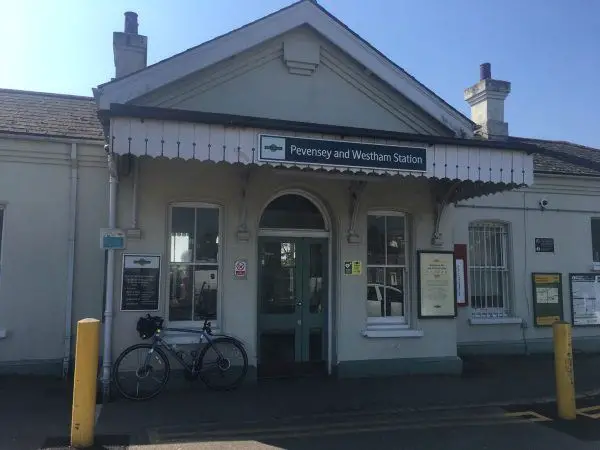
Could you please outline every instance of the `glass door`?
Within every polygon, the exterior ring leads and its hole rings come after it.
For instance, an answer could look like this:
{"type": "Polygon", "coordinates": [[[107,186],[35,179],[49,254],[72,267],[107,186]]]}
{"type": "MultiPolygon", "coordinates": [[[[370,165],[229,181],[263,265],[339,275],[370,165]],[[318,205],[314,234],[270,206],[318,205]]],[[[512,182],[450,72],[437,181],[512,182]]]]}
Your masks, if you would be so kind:
{"type": "Polygon", "coordinates": [[[261,238],[259,242],[258,332],[259,366],[259,376],[292,376],[307,372],[319,371],[325,368],[325,360],[327,288],[327,240],[308,238],[261,238]]]}

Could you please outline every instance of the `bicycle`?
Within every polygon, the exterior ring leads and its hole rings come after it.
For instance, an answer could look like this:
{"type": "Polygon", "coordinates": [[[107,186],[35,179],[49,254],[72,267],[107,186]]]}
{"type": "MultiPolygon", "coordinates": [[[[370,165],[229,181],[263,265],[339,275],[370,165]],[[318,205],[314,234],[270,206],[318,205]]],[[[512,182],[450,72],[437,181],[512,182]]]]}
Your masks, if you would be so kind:
{"type": "Polygon", "coordinates": [[[208,388],[215,390],[231,390],[236,388],[244,381],[248,368],[248,357],[243,345],[238,339],[227,335],[213,335],[210,322],[206,319],[201,329],[175,328],[163,328],[164,319],[159,316],[146,315],[139,318],[135,328],[142,339],[152,338],[152,343],[139,343],[126,348],[116,359],[113,370],[113,380],[118,391],[126,398],[132,400],[148,400],[156,396],[163,390],[169,379],[171,368],[169,360],[164,350],[183,366],[186,379],[193,381],[199,377],[208,388]],[[164,332],[178,332],[200,334],[200,344],[198,348],[190,353],[191,362],[186,361],[184,352],[178,351],[175,346],[165,341],[161,335],[164,332]],[[142,359],[137,366],[133,365],[128,366],[124,362],[126,357],[138,350],[142,350],[142,359]],[[126,376],[135,375],[135,388],[133,392],[127,390],[120,377],[121,374],[126,376]],[[233,364],[230,357],[225,356],[227,348],[236,351],[241,357],[241,364],[233,364]],[[232,381],[222,384],[218,384],[236,367],[241,371],[232,381]],[[155,387],[147,390],[141,389],[141,382],[155,382],[155,387]],[[209,351],[214,351],[215,356],[214,360],[209,358],[209,351]],[[158,368],[152,367],[151,362],[158,362],[158,368]],[[155,378],[158,373],[162,373],[162,378],[155,378]]]}

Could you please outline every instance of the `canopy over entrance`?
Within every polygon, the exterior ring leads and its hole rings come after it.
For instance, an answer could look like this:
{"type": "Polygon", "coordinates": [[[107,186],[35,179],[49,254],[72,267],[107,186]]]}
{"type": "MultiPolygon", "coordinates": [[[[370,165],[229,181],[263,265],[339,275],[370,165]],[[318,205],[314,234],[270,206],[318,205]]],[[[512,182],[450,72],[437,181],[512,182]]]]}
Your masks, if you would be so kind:
{"type": "MultiPolygon", "coordinates": [[[[402,133],[297,123],[265,119],[238,117],[202,113],[203,122],[147,118],[157,113],[146,108],[132,107],[147,117],[111,117],[110,122],[110,140],[113,153],[143,157],[167,158],[247,165],[266,165],[276,167],[349,174],[401,176],[443,181],[451,185],[461,182],[458,200],[533,184],[533,157],[524,146],[497,141],[431,136],[409,135],[402,133]]],[[[186,118],[193,119],[194,113],[188,113],[186,118]]],[[[178,112],[170,110],[170,116],[178,112]]]]}

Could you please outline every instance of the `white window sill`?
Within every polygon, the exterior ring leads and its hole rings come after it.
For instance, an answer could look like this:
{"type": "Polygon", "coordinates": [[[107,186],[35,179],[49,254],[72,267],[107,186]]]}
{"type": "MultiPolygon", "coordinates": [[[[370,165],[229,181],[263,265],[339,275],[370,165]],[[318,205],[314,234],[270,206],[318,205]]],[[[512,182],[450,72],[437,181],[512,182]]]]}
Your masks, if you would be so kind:
{"type": "Polygon", "coordinates": [[[501,317],[497,318],[470,318],[469,321],[470,325],[497,325],[516,324],[520,325],[523,321],[522,318],[516,317],[501,317]]]}
{"type": "Polygon", "coordinates": [[[401,328],[390,328],[384,329],[368,328],[361,331],[362,337],[373,338],[416,338],[423,337],[424,333],[423,330],[412,329],[405,327],[401,328]]]}

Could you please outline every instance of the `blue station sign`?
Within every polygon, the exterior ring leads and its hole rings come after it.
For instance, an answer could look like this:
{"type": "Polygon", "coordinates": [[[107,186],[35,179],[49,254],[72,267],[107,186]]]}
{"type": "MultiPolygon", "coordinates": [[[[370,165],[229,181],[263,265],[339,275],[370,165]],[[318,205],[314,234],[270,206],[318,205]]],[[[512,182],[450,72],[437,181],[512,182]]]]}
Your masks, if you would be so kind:
{"type": "Polygon", "coordinates": [[[260,135],[259,161],[286,163],[354,168],[413,171],[426,172],[426,149],[421,147],[396,146],[340,141],[313,139],[267,135],[260,135]]]}

